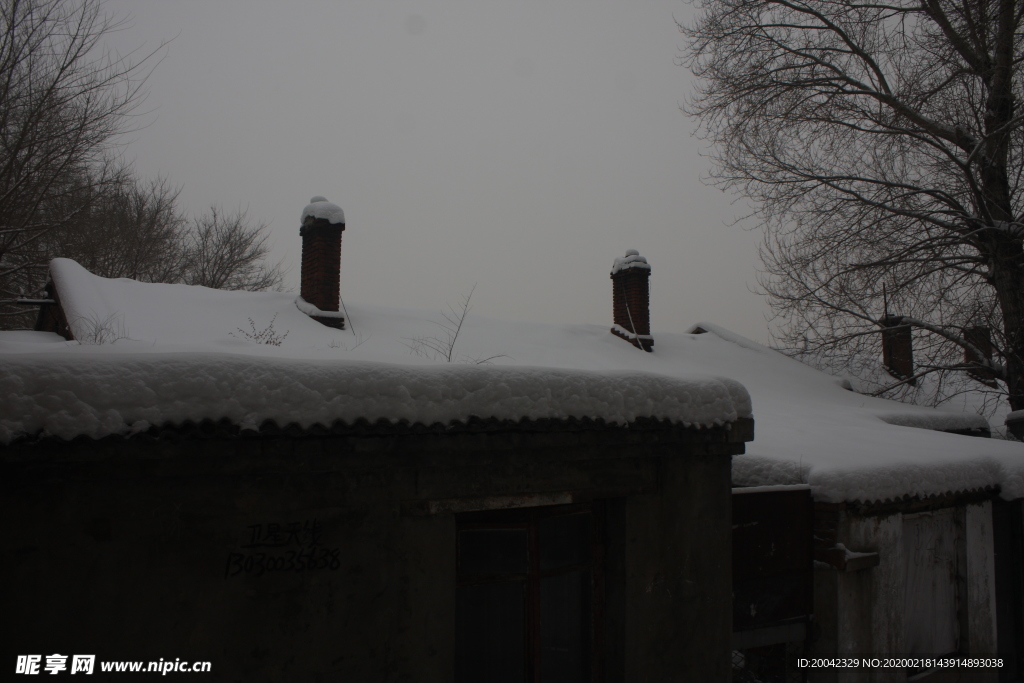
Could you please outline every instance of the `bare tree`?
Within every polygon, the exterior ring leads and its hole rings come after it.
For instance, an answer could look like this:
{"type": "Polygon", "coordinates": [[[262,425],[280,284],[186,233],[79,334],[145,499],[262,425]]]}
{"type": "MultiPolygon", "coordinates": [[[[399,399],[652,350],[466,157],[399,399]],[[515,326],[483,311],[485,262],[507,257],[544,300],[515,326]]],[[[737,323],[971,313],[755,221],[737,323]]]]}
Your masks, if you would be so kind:
{"type": "Polygon", "coordinates": [[[184,278],[186,263],[186,235],[187,221],[179,214],[175,205],[179,191],[160,178],[145,183],[127,173],[119,182],[97,189],[92,182],[84,182],[85,189],[100,195],[86,200],[75,200],[81,208],[73,224],[59,226],[43,239],[47,254],[74,259],[95,275],[112,278],[128,278],[148,282],[179,282],[184,278]]]}
{"type": "Polygon", "coordinates": [[[1,0],[0,5],[0,327],[26,326],[35,314],[16,304],[19,296],[39,296],[46,282],[48,261],[57,256],[73,258],[98,275],[154,282],[184,282],[228,289],[265,289],[281,285],[281,266],[263,263],[267,253],[265,225],[250,225],[243,212],[226,217],[217,212],[188,222],[175,207],[178,191],[162,179],[144,182],[116,158],[118,136],[126,132],[143,97],[143,88],[155,52],[121,55],[104,50],[103,38],[121,25],[102,10],[102,0],[1,0]]]}
{"type": "Polygon", "coordinates": [[[280,265],[271,265],[264,262],[268,251],[266,225],[250,223],[244,211],[226,215],[215,207],[206,215],[190,220],[181,215],[176,206],[179,190],[163,179],[141,181],[126,170],[117,181],[98,184],[88,177],[80,179],[76,193],[47,201],[47,206],[61,210],[65,201],[77,212],[73,223],[54,227],[37,242],[44,263],[57,255],[74,259],[95,275],[113,278],[125,277],[145,282],[187,283],[225,289],[259,290],[280,286],[283,276],[280,265]]]}
{"type": "Polygon", "coordinates": [[[194,220],[186,236],[186,262],[183,280],[186,284],[199,285],[221,289],[253,291],[280,288],[284,274],[280,263],[270,265],[264,260],[269,252],[267,226],[261,223],[251,224],[244,210],[225,215],[216,207],[211,207],[210,213],[194,220]]]}
{"type": "Polygon", "coordinates": [[[53,230],[77,221],[107,186],[123,182],[126,170],[111,161],[116,137],[128,128],[131,115],[142,101],[142,88],[152,54],[119,56],[103,50],[102,39],[119,25],[101,9],[100,0],[5,0],[0,3],[0,319],[21,313],[12,300],[24,293],[37,293],[45,279],[47,252],[42,243],[53,230]]]}
{"type": "Polygon", "coordinates": [[[878,3],[853,0],[706,0],[693,22],[679,27],[689,40],[683,60],[698,77],[698,88],[683,109],[700,118],[700,133],[713,144],[713,182],[751,198],[753,211],[764,228],[762,285],[778,319],[776,334],[784,346],[850,363],[879,355],[882,329],[913,329],[915,372],[878,391],[888,394],[909,392],[911,381],[931,375],[938,401],[978,378],[1006,393],[1012,409],[1024,409],[1024,221],[1022,214],[1024,118],[1017,109],[1020,95],[1024,5],[1013,0],[896,0],[878,3]],[[979,330],[989,328],[994,355],[979,330]]]}

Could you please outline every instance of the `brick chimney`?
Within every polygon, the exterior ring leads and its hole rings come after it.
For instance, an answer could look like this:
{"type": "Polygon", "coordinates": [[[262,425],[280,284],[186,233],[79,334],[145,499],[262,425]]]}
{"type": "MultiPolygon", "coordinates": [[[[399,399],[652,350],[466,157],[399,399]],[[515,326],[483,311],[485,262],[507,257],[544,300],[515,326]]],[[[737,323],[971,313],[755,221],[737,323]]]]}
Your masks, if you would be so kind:
{"type": "Polygon", "coordinates": [[[340,289],[340,261],[342,233],[346,227],[343,209],[320,196],[314,196],[302,211],[300,233],[302,240],[301,283],[300,296],[305,305],[299,308],[324,325],[339,329],[345,329],[344,317],[339,313],[340,289]]]}
{"type": "MultiPolygon", "coordinates": [[[[963,329],[964,339],[979,350],[982,356],[969,349],[964,348],[964,362],[968,364],[975,364],[980,365],[984,362],[989,363],[993,358],[993,347],[990,328],[983,326],[974,326],[963,329]]],[[[978,381],[993,387],[997,386],[995,379],[997,374],[990,368],[982,366],[972,368],[967,371],[970,376],[978,381]]]]}
{"type": "Polygon", "coordinates": [[[653,341],[650,331],[649,296],[649,280],[651,268],[646,259],[639,255],[638,251],[630,249],[626,251],[625,257],[615,259],[610,276],[613,282],[613,317],[614,323],[611,332],[645,351],[652,351],[653,341]]]}
{"type": "MultiPolygon", "coordinates": [[[[883,359],[884,366],[890,374],[899,379],[907,379],[913,377],[914,369],[912,349],[912,337],[911,326],[903,324],[903,317],[896,315],[885,315],[881,321],[883,326],[882,333],[883,359]]],[[[911,379],[907,384],[916,385],[916,380],[911,379]]]]}

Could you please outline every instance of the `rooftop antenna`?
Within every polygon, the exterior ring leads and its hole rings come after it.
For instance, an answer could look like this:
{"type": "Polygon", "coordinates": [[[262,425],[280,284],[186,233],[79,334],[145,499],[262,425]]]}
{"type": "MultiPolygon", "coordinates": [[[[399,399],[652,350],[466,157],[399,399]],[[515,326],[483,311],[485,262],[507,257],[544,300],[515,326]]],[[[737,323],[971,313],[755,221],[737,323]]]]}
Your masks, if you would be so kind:
{"type": "Polygon", "coordinates": [[[348,313],[342,298],[341,298],[339,293],[339,299],[342,308],[349,323],[349,326],[354,336],[357,336],[354,329],[354,325],[352,320],[348,313]]]}

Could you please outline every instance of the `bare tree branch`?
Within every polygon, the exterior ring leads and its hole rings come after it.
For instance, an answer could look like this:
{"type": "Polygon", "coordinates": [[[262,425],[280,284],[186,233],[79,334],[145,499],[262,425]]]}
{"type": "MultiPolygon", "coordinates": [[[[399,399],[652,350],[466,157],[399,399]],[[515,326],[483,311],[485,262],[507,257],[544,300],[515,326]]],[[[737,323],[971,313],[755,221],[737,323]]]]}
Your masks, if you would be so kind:
{"type": "Polygon", "coordinates": [[[186,238],[186,262],[183,280],[186,284],[197,285],[220,289],[256,291],[280,287],[284,276],[280,263],[271,265],[264,262],[269,250],[266,224],[251,224],[245,212],[241,211],[226,215],[216,207],[211,207],[209,214],[194,219],[186,238]]]}
{"type": "Polygon", "coordinates": [[[0,298],[9,298],[27,292],[39,292],[45,281],[47,260],[46,238],[55,230],[73,225],[89,212],[91,204],[109,188],[124,182],[125,170],[112,162],[118,136],[130,128],[130,118],[144,100],[143,88],[156,52],[119,56],[103,49],[103,38],[120,24],[103,12],[100,0],[7,0],[0,4],[0,298]]]}
{"type": "MultiPolygon", "coordinates": [[[[471,308],[470,301],[476,286],[475,284],[463,298],[461,304],[458,308],[449,304],[447,312],[441,311],[442,321],[431,321],[439,328],[440,332],[437,336],[423,336],[407,339],[403,343],[414,354],[434,360],[442,360],[449,363],[455,362],[456,358],[455,347],[466,319],[471,308]]],[[[504,353],[485,357],[474,357],[464,358],[465,362],[476,364],[486,364],[499,357],[506,357],[504,353]]]]}
{"type": "Polygon", "coordinates": [[[880,377],[873,387],[888,396],[939,403],[977,385],[980,369],[999,380],[1012,409],[1024,409],[1024,115],[1018,110],[1024,49],[1023,8],[1012,0],[901,0],[890,3],[863,3],[852,0],[705,0],[695,21],[679,27],[689,41],[682,60],[698,78],[696,90],[683,109],[699,119],[699,134],[712,145],[712,184],[748,197],[764,231],[761,285],[772,306],[775,338],[781,347],[848,372],[878,365],[885,312],[898,314],[913,328],[915,361],[935,391],[929,395],[880,377]],[[969,340],[965,329],[990,328],[995,359],[969,340]]]}

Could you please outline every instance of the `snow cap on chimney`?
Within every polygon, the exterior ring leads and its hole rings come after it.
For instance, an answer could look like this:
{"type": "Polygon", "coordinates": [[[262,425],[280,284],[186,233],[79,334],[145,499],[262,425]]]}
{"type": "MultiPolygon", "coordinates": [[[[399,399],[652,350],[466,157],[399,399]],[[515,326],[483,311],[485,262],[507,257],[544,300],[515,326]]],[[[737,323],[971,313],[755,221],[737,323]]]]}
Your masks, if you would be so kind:
{"type": "Polygon", "coordinates": [[[611,273],[613,276],[622,270],[633,268],[638,268],[650,270],[650,266],[645,257],[640,256],[638,251],[634,249],[628,249],[625,253],[625,257],[617,258],[614,261],[611,273]]]}
{"type": "Polygon", "coordinates": [[[324,220],[331,224],[345,224],[344,212],[339,206],[330,202],[325,197],[317,195],[311,198],[309,204],[303,209],[300,221],[300,225],[305,225],[308,217],[311,217],[314,221],[319,220],[324,220]]]}

